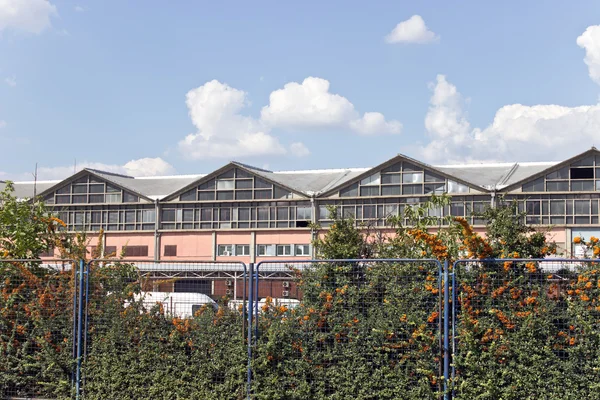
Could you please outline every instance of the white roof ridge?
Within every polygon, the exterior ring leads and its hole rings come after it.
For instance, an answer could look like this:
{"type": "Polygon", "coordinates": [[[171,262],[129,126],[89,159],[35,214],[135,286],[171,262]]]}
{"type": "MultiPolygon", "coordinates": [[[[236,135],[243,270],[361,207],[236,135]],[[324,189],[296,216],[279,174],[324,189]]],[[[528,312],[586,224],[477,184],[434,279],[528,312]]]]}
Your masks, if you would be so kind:
{"type": "MultiPolygon", "coordinates": [[[[58,183],[63,181],[63,179],[59,180],[47,180],[27,181],[11,181],[15,184],[49,184],[47,183],[53,184],[58,183]]],[[[9,180],[11,179],[6,179],[9,180]]]]}
{"type": "Polygon", "coordinates": [[[303,170],[299,170],[277,171],[273,171],[273,173],[286,174],[309,173],[336,173],[357,171],[364,171],[372,169],[371,167],[365,168],[361,168],[355,167],[357,168],[339,168],[325,169],[303,170]]]}

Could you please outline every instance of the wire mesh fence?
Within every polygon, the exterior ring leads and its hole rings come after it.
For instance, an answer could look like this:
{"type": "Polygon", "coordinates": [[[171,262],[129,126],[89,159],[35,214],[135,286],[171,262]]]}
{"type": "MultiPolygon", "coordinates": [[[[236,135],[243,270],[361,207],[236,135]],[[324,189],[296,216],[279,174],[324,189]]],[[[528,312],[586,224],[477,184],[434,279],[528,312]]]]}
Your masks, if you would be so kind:
{"type": "Polygon", "coordinates": [[[258,277],[256,331],[253,348],[251,397],[257,399],[416,399],[432,399],[440,397],[443,387],[440,378],[442,370],[440,279],[442,266],[437,260],[331,260],[314,262],[264,262],[257,265],[258,277]]]}
{"type": "Polygon", "coordinates": [[[597,379],[600,368],[600,265],[597,260],[508,260],[460,261],[454,264],[453,307],[455,314],[453,326],[453,397],[457,399],[477,398],[482,399],[600,399],[600,384],[597,379]]]}
{"type": "Polygon", "coordinates": [[[247,347],[244,328],[247,291],[245,284],[245,265],[241,263],[167,262],[129,261],[100,260],[89,263],[87,311],[87,336],[83,368],[83,399],[179,398],[228,399],[244,398],[246,381],[247,347]]]}
{"type": "Polygon", "coordinates": [[[72,394],[72,384],[74,380],[74,353],[75,349],[74,332],[74,297],[76,289],[76,263],[69,260],[20,260],[0,259],[0,398],[69,398],[72,394]]]}

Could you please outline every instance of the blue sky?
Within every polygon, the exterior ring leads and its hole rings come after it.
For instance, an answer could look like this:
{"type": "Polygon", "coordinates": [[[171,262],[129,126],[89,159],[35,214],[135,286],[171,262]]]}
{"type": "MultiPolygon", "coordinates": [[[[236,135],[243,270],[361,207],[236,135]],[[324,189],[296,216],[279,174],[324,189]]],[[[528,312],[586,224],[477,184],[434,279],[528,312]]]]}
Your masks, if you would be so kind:
{"type": "Polygon", "coordinates": [[[61,178],[72,172],[74,163],[137,175],[210,172],[233,159],[275,170],[374,166],[400,152],[433,163],[558,160],[600,144],[600,109],[598,105],[600,72],[600,12],[598,1],[563,2],[480,2],[391,2],[315,1],[293,2],[193,2],[80,0],[8,0],[0,4],[0,122],[0,179],[28,179],[36,161],[40,166],[40,178],[61,178]],[[386,37],[402,21],[411,21],[392,44],[386,37]]]}

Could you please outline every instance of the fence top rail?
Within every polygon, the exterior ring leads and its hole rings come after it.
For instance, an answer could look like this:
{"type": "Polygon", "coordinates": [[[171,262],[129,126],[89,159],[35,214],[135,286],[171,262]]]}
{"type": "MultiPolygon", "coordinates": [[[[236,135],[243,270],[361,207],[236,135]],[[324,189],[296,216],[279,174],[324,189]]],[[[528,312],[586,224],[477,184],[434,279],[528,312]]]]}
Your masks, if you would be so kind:
{"type": "Polygon", "coordinates": [[[483,263],[506,262],[535,262],[556,263],[560,262],[571,263],[600,263],[600,259],[587,259],[565,258],[494,258],[496,259],[488,258],[482,259],[462,259],[454,261],[454,265],[460,264],[471,263],[483,263]]]}
{"type": "Polygon", "coordinates": [[[269,266],[286,264],[293,265],[309,265],[321,263],[337,263],[341,262],[352,263],[365,263],[365,264],[381,262],[409,262],[432,263],[437,265],[440,271],[442,271],[443,267],[442,263],[436,259],[419,259],[415,258],[407,259],[392,258],[372,259],[364,259],[325,259],[297,260],[290,259],[286,260],[269,260],[261,261],[255,265],[256,271],[258,271],[261,266],[265,265],[265,268],[269,268],[269,266]]]}
{"type": "Polygon", "coordinates": [[[121,264],[132,264],[141,271],[173,271],[177,270],[186,271],[241,271],[246,272],[247,268],[246,263],[239,261],[229,261],[231,262],[221,261],[193,260],[173,261],[162,260],[158,261],[144,259],[95,259],[88,262],[88,266],[94,263],[121,264]]]}
{"type": "Polygon", "coordinates": [[[76,260],[72,259],[50,259],[28,258],[21,258],[17,259],[13,258],[0,258],[0,262],[32,262],[49,263],[70,262],[77,262],[76,260]]]}

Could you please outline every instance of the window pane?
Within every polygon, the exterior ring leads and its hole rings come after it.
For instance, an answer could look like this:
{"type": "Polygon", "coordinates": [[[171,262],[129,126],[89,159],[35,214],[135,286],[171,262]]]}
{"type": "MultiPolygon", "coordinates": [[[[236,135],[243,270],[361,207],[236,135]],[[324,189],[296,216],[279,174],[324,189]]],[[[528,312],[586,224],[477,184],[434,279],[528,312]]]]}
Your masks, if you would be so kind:
{"type": "Polygon", "coordinates": [[[204,192],[200,191],[202,192],[198,192],[198,197],[199,201],[211,201],[215,200],[215,192],[212,191],[208,192],[204,192]]]}
{"type": "Polygon", "coordinates": [[[360,190],[360,196],[378,196],[379,194],[379,186],[375,186],[371,187],[372,186],[368,186],[364,187],[361,187],[360,190]]]}
{"type": "Polygon", "coordinates": [[[453,216],[465,216],[464,203],[460,203],[452,202],[450,208],[450,214],[453,216]]]}
{"type": "Polygon", "coordinates": [[[215,180],[210,180],[210,181],[203,183],[197,188],[200,190],[214,190],[215,188],[215,180]]]}
{"type": "Polygon", "coordinates": [[[71,201],[71,196],[69,195],[57,195],[56,198],[56,204],[69,204],[71,201]]]}
{"type": "Polygon", "coordinates": [[[423,190],[423,186],[421,185],[403,185],[402,188],[403,193],[401,194],[405,195],[422,194],[423,190]]]}
{"type": "Polygon", "coordinates": [[[89,202],[92,203],[104,203],[104,194],[95,194],[89,196],[89,202]]]}
{"type": "Polygon", "coordinates": [[[112,194],[107,194],[105,197],[105,201],[108,203],[121,203],[121,193],[114,193],[112,194]]]}
{"type": "Polygon", "coordinates": [[[319,207],[319,219],[330,219],[330,214],[328,209],[327,211],[327,207],[323,205],[322,205],[320,206],[319,207]]]}
{"type": "Polygon", "coordinates": [[[310,207],[297,207],[296,212],[297,210],[297,215],[296,219],[299,220],[310,220],[312,217],[312,208],[310,207]]]}
{"type": "Polygon", "coordinates": [[[237,180],[235,183],[236,190],[237,189],[251,189],[253,186],[253,181],[250,179],[246,180],[237,180]]]}
{"type": "Polygon", "coordinates": [[[212,209],[210,208],[202,208],[200,212],[200,220],[203,221],[212,221],[212,209]]]}
{"type": "Polygon", "coordinates": [[[572,181],[574,179],[593,179],[594,177],[594,169],[592,168],[571,168],[570,173],[572,181]]]}
{"type": "Polygon", "coordinates": [[[277,220],[283,221],[284,220],[288,220],[289,218],[289,211],[288,207],[278,207],[277,210],[277,220]]]}
{"type": "Polygon", "coordinates": [[[217,200],[233,200],[233,191],[220,191],[218,192],[217,193],[217,200]]]}
{"type": "Polygon", "coordinates": [[[393,165],[382,170],[382,172],[386,173],[389,172],[400,172],[401,170],[401,163],[397,163],[393,165]]]}
{"type": "Polygon", "coordinates": [[[249,249],[249,245],[236,245],[235,248],[235,252],[236,256],[247,256],[250,254],[249,249]]]}
{"type": "Polygon", "coordinates": [[[217,180],[217,189],[220,190],[229,190],[234,188],[234,181],[232,180],[217,180]]]}
{"type": "Polygon", "coordinates": [[[423,182],[423,173],[421,172],[415,172],[413,173],[404,173],[402,177],[402,182],[405,183],[419,183],[423,182]]]}
{"type": "Polygon", "coordinates": [[[568,179],[569,177],[569,169],[566,167],[551,173],[546,176],[547,179],[568,179]]]}
{"type": "Polygon", "coordinates": [[[358,184],[355,184],[347,188],[341,189],[339,193],[340,197],[357,197],[358,195],[358,184]]]}
{"type": "Polygon", "coordinates": [[[219,212],[219,215],[220,221],[230,221],[231,219],[231,210],[228,208],[221,208],[219,212]]]}
{"type": "Polygon", "coordinates": [[[571,190],[574,191],[593,191],[594,189],[594,181],[579,181],[575,180],[574,182],[572,179],[571,184],[571,190]]]}
{"type": "Polygon", "coordinates": [[[193,189],[188,191],[184,193],[180,196],[180,201],[196,201],[197,193],[197,189],[195,188],[193,189]]]}
{"type": "Polygon", "coordinates": [[[445,180],[444,178],[431,172],[427,171],[425,171],[425,182],[444,182],[445,180]]]}
{"type": "Polygon", "coordinates": [[[360,184],[363,186],[374,185],[379,185],[380,183],[380,174],[378,173],[376,173],[361,180],[360,184]]]}
{"type": "Polygon", "coordinates": [[[238,213],[238,219],[241,221],[249,221],[250,219],[250,209],[248,208],[239,208],[238,213]]]}
{"type": "Polygon", "coordinates": [[[397,184],[401,183],[401,175],[399,174],[386,174],[381,176],[381,183],[384,184],[397,184]]]}
{"type": "Polygon", "coordinates": [[[541,210],[540,207],[540,202],[538,201],[527,201],[526,204],[526,211],[528,215],[539,215],[541,210]]]}
{"type": "Polygon", "coordinates": [[[272,197],[272,190],[254,190],[254,198],[257,199],[271,199],[272,197]]]}
{"type": "Polygon", "coordinates": [[[106,191],[110,193],[120,193],[121,191],[122,190],[118,188],[107,184],[106,187],[106,191]]]}
{"type": "Polygon", "coordinates": [[[139,200],[138,196],[132,194],[127,192],[124,192],[123,194],[124,202],[138,202],[139,200]]]}
{"type": "Polygon", "coordinates": [[[184,209],[183,212],[183,221],[190,222],[190,221],[194,221],[194,210],[192,209],[184,209]]]}
{"type": "Polygon", "coordinates": [[[232,255],[232,245],[218,245],[218,255],[221,256],[228,256],[232,255]]]}
{"type": "Polygon", "coordinates": [[[450,180],[448,180],[448,193],[467,193],[469,192],[469,188],[467,186],[460,184],[457,182],[450,180]]]}
{"type": "Polygon", "coordinates": [[[71,193],[71,189],[70,185],[68,185],[61,188],[56,191],[57,194],[69,194],[71,193]]]}
{"type": "Polygon", "coordinates": [[[277,199],[286,198],[291,198],[292,196],[292,194],[287,190],[274,186],[273,193],[273,198],[277,199]]]}
{"type": "Polygon", "coordinates": [[[523,184],[522,189],[523,192],[540,192],[544,191],[544,178],[539,178],[534,181],[523,184]]]}
{"type": "Polygon", "coordinates": [[[364,206],[363,207],[363,218],[366,219],[372,219],[376,218],[376,206],[366,205],[364,206]]]}
{"type": "Polygon", "coordinates": [[[263,180],[264,179],[256,178],[254,180],[254,187],[257,188],[272,188],[272,184],[263,180]]]}
{"type": "Polygon", "coordinates": [[[72,203],[76,204],[77,203],[87,203],[87,195],[73,195],[72,198],[72,203]]]}
{"type": "Polygon", "coordinates": [[[427,194],[433,194],[431,193],[438,194],[443,194],[445,191],[445,184],[443,183],[440,183],[436,184],[425,184],[424,187],[424,193],[427,194]]]}
{"type": "Polygon", "coordinates": [[[80,194],[83,193],[87,193],[88,188],[87,185],[72,185],[72,193],[76,193],[80,194]]]}
{"type": "Polygon", "coordinates": [[[223,179],[230,178],[234,178],[234,169],[230,169],[217,177],[217,179],[223,179]]]}
{"type": "Polygon", "coordinates": [[[108,212],[108,222],[111,223],[118,223],[119,221],[119,213],[115,211],[112,211],[108,212]]]}
{"type": "Polygon", "coordinates": [[[251,200],[252,198],[252,190],[244,190],[240,191],[236,191],[235,193],[235,196],[237,200],[251,200]]]}
{"type": "Polygon", "coordinates": [[[553,215],[565,215],[565,201],[561,201],[560,200],[556,201],[551,201],[550,204],[550,214],[553,215]]]}
{"type": "Polygon", "coordinates": [[[546,181],[547,191],[569,191],[569,185],[568,181],[546,181]]]}
{"type": "Polygon", "coordinates": [[[169,222],[173,222],[175,221],[176,211],[175,209],[163,209],[161,213],[161,221],[169,222]]]}
{"type": "Polygon", "coordinates": [[[393,186],[382,186],[381,189],[381,195],[383,196],[400,195],[401,191],[401,190],[399,185],[395,185],[393,186]]]}
{"type": "Polygon", "coordinates": [[[590,213],[590,204],[589,200],[575,200],[574,202],[575,210],[575,214],[578,215],[589,215],[590,213]]]}
{"type": "Polygon", "coordinates": [[[265,207],[259,207],[257,210],[257,219],[260,221],[268,221],[269,219],[269,208],[265,207]]]}
{"type": "Polygon", "coordinates": [[[295,252],[297,256],[305,256],[309,255],[309,245],[296,245],[295,248],[295,252]]]}
{"type": "Polygon", "coordinates": [[[155,210],[143,210],[142,213],[142,222],[146,223],[150,223],[155,222],[155,210]]]}

